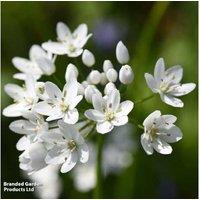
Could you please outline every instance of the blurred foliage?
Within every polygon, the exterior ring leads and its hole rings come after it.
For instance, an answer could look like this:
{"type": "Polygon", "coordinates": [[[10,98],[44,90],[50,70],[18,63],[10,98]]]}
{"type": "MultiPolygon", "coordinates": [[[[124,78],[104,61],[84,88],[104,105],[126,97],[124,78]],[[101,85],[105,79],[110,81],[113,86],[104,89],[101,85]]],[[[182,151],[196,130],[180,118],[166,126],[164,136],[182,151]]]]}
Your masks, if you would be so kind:
{"type": "MultiPolygon", "coordinates": [[[[127,99],[137,100],[147,96],[152,93],[147,87],[144,78],[144,72],[152,72],[156,61],[160,57],[164,57],[168,67],[177,64],[181,64],[184,69],[184,75],[183,82],[198,82],[198,2],[93,2],[2,2],[2,9],[2,85],[2,108],[10,104],[12,100],[3,92],[3,86],[7,83],[11,82],[22,83],[12,78],[13,73],[17,71],[11,64],[11,59],[15,56],[28,57],[28,51],[32,44],[39,44],[50,39],[54,40],[56,37],[55,29],[57,21],[62,21],[68,24],[70,28],[74,29],[79,23],[86,23],[89,27],[89,32],[95,32],[98,24],[107,22],[114,23],[115,29],[118,33],[120,38],[127,46],[130,52],[131,58],[131,62],[135,75],[134,83],[128,87],[127,99]]],[[[171,113],[178,117],[177,125],[182,129],[184,136],[182,140],[173,146],[174,152],[170,155],[166,156],[155,153],[153,156],[147,156],[141,147],[140,142],[140,138],[141,130],[133,132],[135,140],[138,144],[138,149],[134,156],[134,164],[126,170],[119,176],[109,176],[104,180],[103,189],[104,189],[103,198],[198,198],[198,88],[194,92],[182,98],[185,104],[184,109],[174,108],[162,103],[158,96],[134,108],[133,114],[141,123],[148,114],[159,108],[164,114],[171,113]]],[[[2,117],[1,122],[2,138],[1,142],[2,146],[2,182],[19,182],[24,180],[20,173],[18,165],[18,156],[20,153],[15,148],[19,135],[12,133],[8,128],[9,123],[15,119],[2,117]]],[[[101,70],[103,59],[109,59],[115,62],[115,51],[116,41],[108,48],[104,48],[102,40],[94,34],[87,44],[87,48],[91,49],[94,52],[97,59],[97,67],[101,70]],[[100,40],[101,47],[97,41],[97,40],[100,40]]],[[[74,187],[69,174],[62,175],[64,189],[61,198],[92,198],[92,191],[88,193],[79,193],[74,187]]],[[[63,81],[65,69],[70,59],[64,56],[58,58],[56,76],[63,81]]],[[[2,198],[34,198],[33,193],[6,193],[2,191],[2,198]]],[[[79,69],[83,68],[84,66],[79,65],[79,69]]],[[[103,36],[106,37],[106,31],[103,36]]]]}

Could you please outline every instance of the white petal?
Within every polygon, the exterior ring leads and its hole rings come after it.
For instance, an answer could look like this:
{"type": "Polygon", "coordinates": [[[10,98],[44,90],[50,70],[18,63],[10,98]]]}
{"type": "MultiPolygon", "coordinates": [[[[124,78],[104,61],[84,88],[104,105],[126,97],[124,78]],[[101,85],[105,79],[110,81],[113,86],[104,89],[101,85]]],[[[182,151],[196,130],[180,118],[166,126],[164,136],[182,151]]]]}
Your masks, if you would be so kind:
{"type": "Polygon", "coordinates": [[[46,92],[51,99],[61,99],[62,97],[62,93],[58,87],[58,86],[51,82],[46,82],[45,84],[45,88],[46,92]]]}
{"type": "Polygon", "coordinates": [[[152,144],[153,148],[159,153],[164,154],[171,154],[172,150],[172,148],[169,144],[162,140],[157,138],[157,139],[154,140],[152,144]]]}
{"type": "Polygon", "coordinates": [[[38,58],[36,61],[38,65],[42,71],[45,75],[50,75],[54,73],[55,71],[55,66],[54,64],[50,59],[46,58],[38,58]]]}
{"type": "Polygon", "coordinates": [[[145,133],[144,132],[141,136],[141,143],[143,148],[148,155],[154,154],[153,153],[153,148],[150,141],[149,135],[145,133]]]}
{"type": "Polygon", "coordinates": [[[182,133],[180,129],[176,126],[172,126],[170,129],[166,130],[166,132],[158,137],[162,138],[161,139],[168,143],[173,143],[178,141],[182,139],[182,133]]]}
{"type": "Polygon", "coordinates": [[[116,117],[110,122],[115,126],[121,126],[126,124],[127,122],[128,124],[128,117],[126,116],[119,116],[121,117],[116,117]]]}
{"type": "Polygon", "coordinates": [[[67,57],[77,57],[81,55],[83,51],[83,49],[77,48],[72,52],[71,52],[69,48],[67,48],[67,52],[65,53],[69,56],[67,57]]]}
{"type": "Polygon", "coordinates": [[[178,86],[172,91],[170,93],[171,95],[176,96],[182,96],[187,94],[194,90],[196,86],[196,84],[192,83],[185,83],[187,84],[183,84],[179,86],[178,86]]]}
{"type": "Polygon", "coordinates": [[[104,134],[110,132],[114,127],[110,122],[106,121],[98,123],[97,124],[96,128],[98,133],[104,134]]]}
{"type": "Polygon", "coordinates": [[[78,159],[78,155],[76,151],[73,151],[69,156],[66,161],[62,166],[61,169],[61,173],[65,173],[71,170],[76,164],[78,159]]]}
{"type": "Polygon", "coordinates": [[[13,121],[9,126],[9,129],[16,133],[21,134],[30,134],[35,133],[34,130],[36,129],[36,125],[35,125],[31,123],[27,120],[15,120],[17,121],[13,121]]]}
{"type": "Polygon", "coordinates": [[[65,100],[71,102],[75,99],[73,98],[76,98],[78,91],[78,83],[75,77],[74,76],[70,76],[68,79],[67,83],[65,85],[63,90],[64,96],[67,99],[65,100]]]}
{"type": "Polygon", "coordinates": [[[177,65],[178,66],[174,66],[166,70],[165,74],[168,76],[173,76],[173,78],[172,82],[175,84],[179,83],[181,81],[183,74],[183,68],[181,66],[177,65]]]}
{"type": "Polygon", "coordinates": [[[81,24],[74,30],[73,35],[76,39],[77,38],[81,39],[86,37],[87,35],[88,29],[86,24],[81,24]]]}
{"type": "Polygon", "coordinates": [[[30,140],[25,136],[23,136],[23,137],[19,139],[16,145],[17,150],[22,151],[27,149],[30,145],[30,140]]]}
{"type": "Polygon", "coordinates": [[[78,74],[78,70],[76,66],[70,63],[70,65],[69,63],[66,69],[65,76],[66,83],[70,78],[70,76],[75,76],[77,79],[79,72],[78,74]]]}
{"type": "Polygon", "coordinates": [[[30,95],[31,97],[35,97],[36,95],[36,81],[32,75],[27,74],[27,76],[25,80],[25,83],[27,91],[30,95]]]}
{"type": "Polygon", "coordinates": [[[59,119],[63,117],[64,115],[59,106],[55,106],[51,111],[49,114],[49,117],[45,120],[47,121],[51,121],[59,119]]]}
{"type": "Polygon", "coordinates": [[[116,57],[119,63],[122,64],[127,64],[129,60],[129,53],[125,45],[120,41],[120,43],[119,41],[116,47],[116,57]]]}
{"type": "Polygon", "coordinates": [[[162,115],[161,118],[167,123],[171,124],[175,123],[175,122],[177,119],[177,117],[173,115],[162,115]]]}
{"type": "Polygon", "coordinates": [[[3,109],[3,115],[9,117],[17,117],[22,115],[22,111],[28,110],[30,108],[25,106],[27,105],[25,105],[21,103],[15,103],[13,104],[12,104],[3,109]]]}
{"type": "Polygon", "coordinates": [[[46,42],[42,44],[42,47],[46,50],[54,54],[61,55],[67,54],[68,52],[67,48],[64,44],[57,42],[46,42]]]}
{"type": "Polygon", "coordinates": [[[92,97],[92,101],[94,109],[102,112],[103,110],[104,104],[103,100],[102,95],[98,94],[94,94],[92,97]]]}
{"type": "Polygon", "coordinates": [[[86,143],[84,143],[84,144],[80,146],[78,151],[79,153],[80,158],[80,162],[85,163],[88,161],[89,157],[89,149],[86,143]]]}
{"type": "Polygon", "coordinates": [[[76,110],[78,109],[72,109],[74,110],[70,110],[65,114],[64,118],[64,122],[70,124],[74,124],[78,121],[79,115],[78,111],[76,110]]]}
{"type": "Polygon", "coordinates": [[[110,91],[112,92],[108,94],[107,108],[112,110],[114,111],[118,109],[119,108],[120,100],[120,94],[118,90],[116,89],[112,91],[110,91]]]}
{"type": "Polygon", "coordinates": [[[184,103],[179,99],[167,94],[161,94],[160,97],[161,95],[161,100],[167,104],[172,106],[175,107],[183,107],[184,105],[184,103]]]}
{"type": "Polygon", "coordinates": [[[101,112],[97,110],[91,109],[85,111],[85,116],[89,119],[95,121],[100,122],[104,120],[104,114],[101,112]]]}
{"type": "Polygon", "coordinates": [[[92,98],[94,94],[96,94],[101,95],[100,91],[93,85],[88,85],[85,90],[85,98],[87,102],[92,103],[92,98]]]}
{"type": "Polygon", "coordinates": [[[23,98],[24,94],[24,89],[21,87],[15,84],[6,84],[4,87],[5,92],[11,97],[12,97],[12,98],[17,100],[18,99],[23,98]]]}
{"type": "Polygon", "coordinates": [[[56,31],[58,36],[58,39],[61,41],[67,41],[67,39],[71,39],[71,32],[69,28],[66,24],[62,22],[58,22],[56,27],[56,31]]]}
{"type": "Polygon", "coordinates": [[[34,111],[42,115],[50,116],[48,115],[50,115],[52,110],[52,106],[50,106],[47,102],[43,101],[38,103],[34,106],[34,111]]]}
{"type": "Polygon", "coordinates": [[[75,108],[79,103],[82,99],[84,97],[81,95],[76,96],[71,102],[70,101],[69,109],[71,109],[71,110],[75,108]]]}
{"type": "Polygon", "coordinates": [[[156,81],[156,82],[160,82],[164,75],[165,70],[165,66],[163,58],[159,58],[157,62],[156,63],[154,71],[154,77],[156,81]]]}
{"type": "Polygon", "coordinates": [[[106,95],[108,95],[110,93],[112,93],[110,92],[116,89],[116,88],[115,84],[111,82],[110,82],[108,83],[107,83],[104,89],[105,96],[106,95]]]}
{"type": "Polygon", "coordinates": [[[128,115],[131,111],[133,109],[134,103],[132,101],[126,100],[127,101],[123,101],[121,104],[120,102],[119,111],[121,111],[116,114],[119,115],[117,114],[123,115],[128,115]]]}
{"type": "Polygon", "coordinates": [[[161,112],[158,110],[157,110],[152,113],[144,120],[143,125],[148,129],[151,127],[155,119],[159,118],[161,116],[161,112]]]}
{"type": "Polygon", "coordinates": [[[152,92],[157,93],[158,92],[157,85],[157,84],[154,78],[151,74],[145,73],[145,76],[146,82],[148,86],[152,91],[152,92]]]}
{"type": "Polygon", "coordinates": [[[34,61],[39,58],[43,57],[47,57],[47,55],[45,51],[38,45],[32,45],[32,46],[29,51],[29,56],[32,61],[34,61]]]}
{"type": "Polygon", "coordinates": [[[32,65],[32,62],[27,59],[26,59],[19,57],[14,57],[12,60],[13,65],[20,71],[25,73],[29,73],[28,72],[30,73],[30,66],[32,65]]]}

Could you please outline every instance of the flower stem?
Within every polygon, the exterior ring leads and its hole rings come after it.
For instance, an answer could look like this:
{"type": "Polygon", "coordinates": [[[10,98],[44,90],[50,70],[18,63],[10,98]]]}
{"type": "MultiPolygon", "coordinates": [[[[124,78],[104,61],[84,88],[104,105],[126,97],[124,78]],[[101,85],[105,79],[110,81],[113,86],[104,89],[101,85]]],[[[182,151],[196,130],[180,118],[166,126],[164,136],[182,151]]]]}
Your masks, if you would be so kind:
{"type": "Polygon", "coordinates": [[[143,99],[136,101],[135,100],[135,105],[138,104],[142,103],[156,96],[154,95],[156,94],[153,94],[143,99]]]}
{"type": "Polygon", "coordinates": [[[94,193],[94,198],[99,199],[103,198],[102,197],[102,175],[103,177],[102,172],[102,156],[103,150],[104,136],[100,134],[98,134],[98,138],[97,151],[97,155],[96,172],[96,178],[97,182],[96,187],[94,193]]]}

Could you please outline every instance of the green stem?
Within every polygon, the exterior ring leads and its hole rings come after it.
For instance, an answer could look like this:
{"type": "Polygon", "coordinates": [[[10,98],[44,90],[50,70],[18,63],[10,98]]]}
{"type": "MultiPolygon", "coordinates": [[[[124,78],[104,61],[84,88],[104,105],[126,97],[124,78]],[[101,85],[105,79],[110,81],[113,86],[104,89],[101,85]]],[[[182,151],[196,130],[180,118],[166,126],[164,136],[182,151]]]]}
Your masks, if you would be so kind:
{"type": "Polygon", "coordinates": [[[142,103],[148,100],[153,98],[154,96],[155,98],[155,94],[153,94],[143,99],[136,101],[135,100],[135,105],[138,104],[142,103]]]}
{"type": "Polygon", "coordinates": [[[130,123],[132,121],[138,128],[143,129],[145,128],[138,122],[139,121],[134,118],[132,116],[130,119],[130,123]]]}
{"type": "Polygon", "coordinates": [[[104,136],[100,134],[98,134],[98,138],[97,151],[97,155],[96,172],[96,176],[97,182],[96,187],[94,193],[94,198],[99,199],[103,198],[102,197],[102,175],[103,177],[102,172],[102,156],[103,150],[104,136]]]}

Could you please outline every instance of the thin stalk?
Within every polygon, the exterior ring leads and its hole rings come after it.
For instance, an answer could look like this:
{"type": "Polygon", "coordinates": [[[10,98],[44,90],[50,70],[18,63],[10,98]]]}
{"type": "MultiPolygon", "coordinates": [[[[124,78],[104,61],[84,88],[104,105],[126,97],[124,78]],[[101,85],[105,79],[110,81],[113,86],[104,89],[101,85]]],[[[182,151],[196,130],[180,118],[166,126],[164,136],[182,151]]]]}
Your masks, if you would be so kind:
{"type": "Polygon", "coordinates": [[[97,157],[96,170],[96,174],[97,182],[96,187],[94,193],[94,198],[99,199],[103,198],[102,197],[102,175],[103,177],[102,172],[102,156],[103,150],[104,136],[100,134],[98,134],[98,138],[97,151],[97,157]]]}
{"type": "Polygon", "coordinates": [[[138,128],[143,129],[145,128],[138,122],[139,121],[134,118],[132,116],[130,119],[130,123],[132,121],[138,128]]]}
{"type": "Polygon", "coordinates": [[[138,104],[142,103],[148,100],[153,98],[154,96],[155,98],[155,94],[153,94],[149,96],[144,98],[145,99],[143,99],[136,101],[135,100],[135,105],[138,104]]]}

